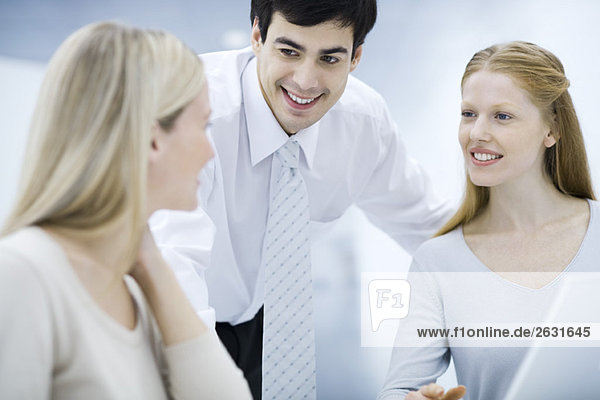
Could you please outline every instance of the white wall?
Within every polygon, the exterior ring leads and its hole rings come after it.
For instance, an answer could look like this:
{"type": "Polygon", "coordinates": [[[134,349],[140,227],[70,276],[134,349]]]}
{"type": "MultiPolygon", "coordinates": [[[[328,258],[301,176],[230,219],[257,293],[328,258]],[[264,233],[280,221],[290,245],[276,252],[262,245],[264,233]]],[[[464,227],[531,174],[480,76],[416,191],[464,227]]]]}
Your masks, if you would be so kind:
{"type": "Polygon", "coordinates": [[[29,120],[35,104],[37,94],[43,75],[44,65],[27,61],[4,58],[0,56],[0,188],[0,225],[10,209],[15,194],[18,182],[29,124],[29,120]]]}

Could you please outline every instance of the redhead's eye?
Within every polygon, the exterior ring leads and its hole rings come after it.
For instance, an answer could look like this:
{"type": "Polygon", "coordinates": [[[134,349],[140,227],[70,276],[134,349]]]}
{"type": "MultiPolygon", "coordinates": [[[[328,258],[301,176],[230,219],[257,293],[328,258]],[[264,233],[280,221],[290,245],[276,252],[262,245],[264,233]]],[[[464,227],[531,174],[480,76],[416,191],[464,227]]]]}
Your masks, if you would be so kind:
{"type": "Polygon", "coordinates": [[[462,111],[461,113],[462,117],[466,118],[470,118],[475,117],[475,113],[471,111],[462,111]]]}
{"type": "Polygon", "coordinates": [[[504,113],[499,113],[495,115],[498,120],[506,121],[511,119],[513,118],[509,115],[504,113]]]}

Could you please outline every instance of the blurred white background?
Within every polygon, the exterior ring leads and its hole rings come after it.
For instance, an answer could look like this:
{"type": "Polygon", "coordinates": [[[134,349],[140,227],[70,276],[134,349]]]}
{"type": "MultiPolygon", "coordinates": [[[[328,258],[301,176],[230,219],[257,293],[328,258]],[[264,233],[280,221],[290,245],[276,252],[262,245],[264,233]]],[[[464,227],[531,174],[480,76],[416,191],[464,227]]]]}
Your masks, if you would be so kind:
{"type": "MultiPolygon", "coordinates": [[[[411,155],[424,166],[441,195],[456,202],[462,194],[463,179],[462,160],[456,137],[460,113],[459,82],[465,65],[474,52],[495,43],[512,40],[531,41],[551,50],[562,60],[571,83],[571,93],[582,124],[594,181],[598,188],[600,161],[598,95],[600,91],[600,76],[597,71],[600,60],[600,2],[593,0],[506,0],[501,2],[466,0],[379,0],[378,23],[366,39],[362,62],[354,74],[381,92],[387,100],[411,155]]],[[[156,0],[98,1],[84,0],[0,0],[0,224],[5,218],[15,195],[29,121],[46,64],[52,53],[68,34],[85,24],[100,19],[118,20],[140,26],[166,29],[177,35],[198,53],[247,46],[250,27],[249,12],[250,0],[177,0],[166,3],[156,0]]],[[[314,250],[315,298],[317,302],[317,384],[319,399],[374,399],[383,381],[389,356],[389,349],[360,348],[360,271],[406,271],[411,258],[383,234],[368,224],[358,210],[352,209],[314,250]]],[[[456,383],[451,369],[441,381],[449,385],[456,383]]]]}

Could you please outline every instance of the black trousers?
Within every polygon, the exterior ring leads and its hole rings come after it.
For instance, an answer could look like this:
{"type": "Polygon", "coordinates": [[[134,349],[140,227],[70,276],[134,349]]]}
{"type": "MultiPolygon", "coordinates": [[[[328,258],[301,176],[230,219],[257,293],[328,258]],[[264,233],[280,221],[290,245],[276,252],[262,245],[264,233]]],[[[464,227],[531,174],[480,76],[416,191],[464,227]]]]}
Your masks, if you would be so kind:
{"type": "Polygon", "coordinates": [[[232,325],[228,323],[216,322],[216,331],[220,339],[237,365],[243,372],[245,377],[248,382],[252,395],[255,400],[261,400],[262,364],[263,320],[263,309],[262,306],[253,319],[238,325],[232,325]]]}

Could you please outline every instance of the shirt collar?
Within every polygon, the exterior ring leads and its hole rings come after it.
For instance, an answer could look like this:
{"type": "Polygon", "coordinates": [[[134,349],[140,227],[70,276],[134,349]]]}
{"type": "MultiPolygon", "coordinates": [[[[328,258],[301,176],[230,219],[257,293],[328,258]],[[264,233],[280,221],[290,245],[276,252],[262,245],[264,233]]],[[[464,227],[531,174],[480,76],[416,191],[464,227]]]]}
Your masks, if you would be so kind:
{"type": "MultiPolygon", "coordinates": [[[[242,77],[243,106],[245,115],[249,140],[251,161],[253,166],[278,150],[289,138],[277,121],[262,94],[258,79],[256,58],[252,58],[243,72],[242,77]]],[[[299,131],[293,136],[298,142],[307,162],[308,168],[312,170],[319,134],[319,120],[316,123],[305,129],[299,131]]]]}

